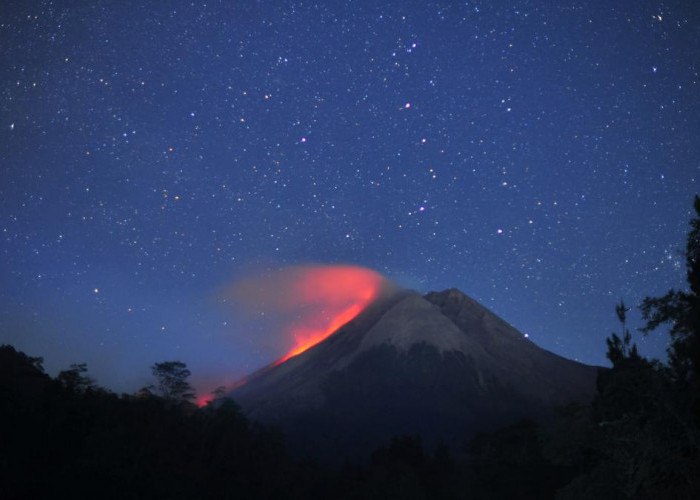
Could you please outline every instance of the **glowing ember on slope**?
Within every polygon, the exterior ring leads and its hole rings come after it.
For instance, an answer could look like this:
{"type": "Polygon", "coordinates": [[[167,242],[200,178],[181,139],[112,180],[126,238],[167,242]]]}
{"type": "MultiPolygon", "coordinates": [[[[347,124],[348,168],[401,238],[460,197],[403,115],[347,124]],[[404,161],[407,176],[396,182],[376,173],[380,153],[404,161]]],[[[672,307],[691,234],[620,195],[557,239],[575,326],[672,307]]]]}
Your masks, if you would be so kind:
{"type": "Polygon", "coordinates": [[[275,363],[279,364],[290,358],[300,354],[325,339],[334,332],[357,316],[371,300],[366,303],[361,303],[353,304],[352,306],[329,319],[330,323],[325,329],[319,330],[301,328],[293,332],[296,344],[294,348],[275,363]]]}
{"type": "Polygon", "coordinates": [[[214,399],[214,395],[212,394],[201,396],[196,398],[196,405],[200,408],[204,407],[208,404],[214,399]]]}
{"type": "Polygon", "coordinates": [[[274,364],[278,364],[305,351],[323,340],[342,326],[354,318],[379,295],[386,281],[381,275],[368,269],[354,266],[299,266],[281,270],[262,278],[245,280],[235,284],[233,296],[237,301],[263,314],[268,313],[283,317],[285,323],[281,328],[285,335],[279,343],[286,346],[286,353],[274,364]]]}

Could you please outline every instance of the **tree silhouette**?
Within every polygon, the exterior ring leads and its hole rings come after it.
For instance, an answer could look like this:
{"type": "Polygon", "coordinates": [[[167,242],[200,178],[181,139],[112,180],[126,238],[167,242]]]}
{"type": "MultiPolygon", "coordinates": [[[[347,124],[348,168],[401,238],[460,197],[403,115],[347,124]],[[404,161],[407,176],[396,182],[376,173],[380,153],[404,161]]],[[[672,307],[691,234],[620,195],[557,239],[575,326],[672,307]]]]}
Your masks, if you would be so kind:
{"type": "Polygon", "coordinates": [[[670,367],[675,380],[681,385],[681,389],[689,394],[696,423],[700,427],[700,198],[696,195],[694,201],[695,217],[690,221],[691,229],[688,235],[686,247],[686,275],[690,290],[686,291],[670,290],[665,296],[654,298],[646,297],[641,306],[642,314],[647,323],[641,331],[648,333],[663,324],[670,324],[671,344],[668,351],[670,367]]]}
{"type": "Polygon", "coordinates": [[[172,402],[180,402],[189,401],[195,398],[193,389],[187,380],[191,374],[185,363],[178,361],[169,361],[154,364],[151,368],[153,374],[157,380],[155,387],[156,393],[163,398],[172,402]]]}
{"type": "Polygon", "coordinates": [[[615,309],[617,317],[621,324],[621,338],[616,333],[612,333],[610,338],[606,338],[608,349],[606,356],[615,366],[626,359],[639,359],[637,346],[631,342],[631,334],[626,325],[626,313],[630,310],[625,305],[623,300],[621,299],[619,304],[617,304],[615,309]]]}
{"type": "Polygon", "coordinates": [[[57,376],[56,379],[62,386],[70,391],[77,392],[84,392],[89,389],[94,389],[96,385],[94,380],[86,375],[87,369],[86,363],[81,363],[79,364],[71,364],[70,369],[61,371],[57,376]]]}
{"type": "Polygon", "coordinates": [[[592,406],[592,424],[589,442],[592,454],[597,457],[587,474],[578,478],[566,489],[571,493],[578,491],[579,496],[569,498],[600,496],[603,491],[612,491],[624,498],[697,498],[700,485],[697,480],[700,463],[700,323],[700,306],[698,300],[700,293],[700,199],[696,195],[694,205],[697,215],[692,221],[686,251],[687,278],[691,291],[672,290],[660,298],[645,298],[640,308],[647,325],[640,331],[647,333],[664,324],[670,325],[669,366],[664,366],[659,361],[648,360],[638,354],[626,324],[627,309],[622,301],[616,306],[616,314],[622,326],[621,336],[614,334],[606,340],[608,348],[607,356],[613,364],[613,369],[599,373],[598,393],[592,406]]]}

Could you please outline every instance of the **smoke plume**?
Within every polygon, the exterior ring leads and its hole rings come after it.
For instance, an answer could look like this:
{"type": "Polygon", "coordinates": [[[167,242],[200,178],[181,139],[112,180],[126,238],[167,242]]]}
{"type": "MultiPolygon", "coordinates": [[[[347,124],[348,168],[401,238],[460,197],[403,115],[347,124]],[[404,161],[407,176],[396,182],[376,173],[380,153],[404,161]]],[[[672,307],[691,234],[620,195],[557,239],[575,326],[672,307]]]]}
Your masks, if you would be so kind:
{"type": "Polygon", "coordinates": [[[284,352],[277,364],[303,352],[324,339],[357,315],[389,286],[389,281],[376,272],[362,267],[344,265],[308,265],[290,267],[261,276],[240,280],[233,285],[230,296],[239,309],[268,322],[265,341],[273,341],[278,352],[284,352]]]}

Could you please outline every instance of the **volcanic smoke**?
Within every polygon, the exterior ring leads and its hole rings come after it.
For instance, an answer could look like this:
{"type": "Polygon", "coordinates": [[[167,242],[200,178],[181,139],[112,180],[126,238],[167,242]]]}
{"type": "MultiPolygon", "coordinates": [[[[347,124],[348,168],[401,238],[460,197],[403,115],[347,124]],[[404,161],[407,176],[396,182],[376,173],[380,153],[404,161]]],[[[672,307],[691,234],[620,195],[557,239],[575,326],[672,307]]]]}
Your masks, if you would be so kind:
{"type": "Polygon", "coordinates": [[[279,364],[305,351],[323,340],[339,328],[351,320],[380,295],[389,282],[375,271],[355,266],[331,266],[310,265],[286,268],[258,278],[245,279],[234,284],[232,296],[239,305],[249,312],[273,316],[283,323],[278,327],[283,336],[279,341],[286,353],[274,363],[279,364]]]}

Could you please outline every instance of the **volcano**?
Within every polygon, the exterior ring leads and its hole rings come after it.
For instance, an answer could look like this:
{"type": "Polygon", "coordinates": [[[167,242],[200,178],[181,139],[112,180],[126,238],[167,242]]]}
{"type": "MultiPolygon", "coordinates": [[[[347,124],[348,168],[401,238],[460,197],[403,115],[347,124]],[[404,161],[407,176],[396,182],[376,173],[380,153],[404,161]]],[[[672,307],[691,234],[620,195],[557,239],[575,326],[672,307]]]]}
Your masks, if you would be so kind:
{"type": "Polygon", "coordinates": [[[262,369],[248,377],[229,394],[251,419],[278,426],[285,432],[290,449],[303,455],[339,459],[361,457],[387,442],[392,436],[418,433],[428,447],[441,442],[458,451],[477,432],[488,431],[524,418],[545,420],[556,407],[576,401],[589,401],[593,396],[599,368],[568,360],[537,346],[509,324],[456,288],[424,295],[408,290],[395,291],[374,301],[357,316],[324,340],[300,354],[262,369]]]}

